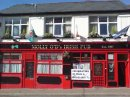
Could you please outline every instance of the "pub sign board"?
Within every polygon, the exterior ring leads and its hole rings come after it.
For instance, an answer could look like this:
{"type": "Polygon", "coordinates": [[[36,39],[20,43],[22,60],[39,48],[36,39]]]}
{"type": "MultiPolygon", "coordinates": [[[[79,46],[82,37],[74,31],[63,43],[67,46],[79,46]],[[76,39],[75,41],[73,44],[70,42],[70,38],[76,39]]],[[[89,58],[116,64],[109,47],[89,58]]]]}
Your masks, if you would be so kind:
{"type": "Polygon", "coordinates": [[[53,42],[49,43],[51,42],[46,43],[42,42],[43,43],[1,43],[0,45],[0,49],[42,49],[40,50],[49,49],[125,49],[130,48],[130,44],[129,44],[126,42],[113,42],[115,43],[109,42],[98,42],[100,43],[92,42],[53,42]]]}

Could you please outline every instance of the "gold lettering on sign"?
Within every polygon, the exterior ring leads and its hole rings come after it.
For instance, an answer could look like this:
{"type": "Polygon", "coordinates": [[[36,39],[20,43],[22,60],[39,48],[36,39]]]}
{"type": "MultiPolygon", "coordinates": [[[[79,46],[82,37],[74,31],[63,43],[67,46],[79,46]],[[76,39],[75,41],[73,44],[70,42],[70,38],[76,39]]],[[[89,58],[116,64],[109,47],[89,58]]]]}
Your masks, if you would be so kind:
{"type": "Polygon", "coordinates": [[[73,44],[71,45],[67,44],[66,46],[66,44],[62,45],[52,45],[54,44],[50,45],[46,45],[48,44],[43,45],[39,44],[35,44],[37,45],[32,45],[32,49],[90,49],[91,47],[91,45],[86,45],[82,44],[80,45],[76,44],[78,45],[73,44]]]}

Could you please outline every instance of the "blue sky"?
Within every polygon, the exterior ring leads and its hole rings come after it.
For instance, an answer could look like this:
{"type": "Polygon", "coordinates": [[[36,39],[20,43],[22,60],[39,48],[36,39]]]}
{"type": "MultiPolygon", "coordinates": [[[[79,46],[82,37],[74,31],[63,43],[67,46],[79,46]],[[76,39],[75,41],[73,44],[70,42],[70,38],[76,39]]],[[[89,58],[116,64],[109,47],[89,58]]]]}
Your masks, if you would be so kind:
{"type": "MultiPolygon", "coordinates": [[[[3,9],[7,8],[13,5],[20,4],[25,4],[38,3],[45,3],[58,2],[73,2],[82,1],[86,1],[84,0],[0,0],[0,10],[3,9]]],[[[130,4],[130,0],[122,0],[124,3],[129,4],[130,4]]]]}

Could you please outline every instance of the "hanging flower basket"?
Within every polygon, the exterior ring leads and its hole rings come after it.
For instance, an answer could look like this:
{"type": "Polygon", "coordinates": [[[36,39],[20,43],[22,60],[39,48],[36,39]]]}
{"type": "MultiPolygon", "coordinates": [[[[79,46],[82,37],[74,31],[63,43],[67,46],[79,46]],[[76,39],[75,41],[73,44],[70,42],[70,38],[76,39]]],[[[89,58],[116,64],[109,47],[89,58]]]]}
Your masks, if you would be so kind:
{"type": "Polygon", "coordinates": [[[65,57],[69,56],[69,52],[65,51],[63,55],[63,57],[65,57]]]}

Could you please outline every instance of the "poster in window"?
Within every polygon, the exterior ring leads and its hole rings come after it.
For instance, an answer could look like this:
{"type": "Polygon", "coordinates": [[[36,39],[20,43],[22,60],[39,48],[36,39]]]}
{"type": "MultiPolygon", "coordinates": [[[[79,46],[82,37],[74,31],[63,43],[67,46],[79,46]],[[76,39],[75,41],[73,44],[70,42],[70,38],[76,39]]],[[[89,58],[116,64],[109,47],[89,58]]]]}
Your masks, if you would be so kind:
{"type": "Polygon", "coordinates": [[[90,80],[91,76],[90,75],[90,70],[80,69],[71,69],[71,79],[74,80],[90,80]]]}

